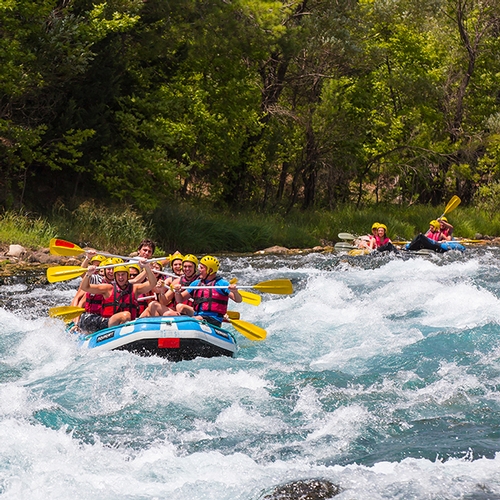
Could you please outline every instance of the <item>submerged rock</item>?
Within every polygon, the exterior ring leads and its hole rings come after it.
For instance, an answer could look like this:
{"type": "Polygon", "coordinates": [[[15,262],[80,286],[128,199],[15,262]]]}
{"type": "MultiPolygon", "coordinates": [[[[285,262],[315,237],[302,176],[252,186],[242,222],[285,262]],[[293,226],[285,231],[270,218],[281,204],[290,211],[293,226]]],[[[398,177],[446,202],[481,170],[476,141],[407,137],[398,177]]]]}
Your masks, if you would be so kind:
{"type": "Polygon", "coordinates": [[[332,498],[340,493],[340,487],[327,480],[321,479],[311,479],[309,480],[301,480],[278,486],[271,492],[265,495],[261,500],[324,500],[332,498]]]}

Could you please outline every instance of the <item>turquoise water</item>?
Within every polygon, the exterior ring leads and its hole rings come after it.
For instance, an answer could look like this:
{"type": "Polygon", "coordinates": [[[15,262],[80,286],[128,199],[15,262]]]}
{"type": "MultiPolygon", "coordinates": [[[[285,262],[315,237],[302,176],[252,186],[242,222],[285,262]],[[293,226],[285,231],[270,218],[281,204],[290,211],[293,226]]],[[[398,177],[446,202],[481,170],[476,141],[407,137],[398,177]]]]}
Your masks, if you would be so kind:
{"type": "Polygon", "coordinates": [[[233,305],[243,318],[268,330],[266,342],[253,342],[238,334],[239,352],[235,358],[200,359],[177,363],[120,352],[97,353],[80,351],[60,321],[46,318],[47,307],[68,304],[78,282],[47,285],[38,273],[20,276],[0,284],[0,497],[16,499],[259,499],[276,485],[297,479],[326,478],[343,488],[338,499],[500,499],[500,248],[486,248],[426,257],[349,257],[315,254],[289,257],[261,256],[222,259],[222,273],[246,285],[281,277],[292,279],[296,291],[292,296],[264,295],[261,306],[233,305]]]}

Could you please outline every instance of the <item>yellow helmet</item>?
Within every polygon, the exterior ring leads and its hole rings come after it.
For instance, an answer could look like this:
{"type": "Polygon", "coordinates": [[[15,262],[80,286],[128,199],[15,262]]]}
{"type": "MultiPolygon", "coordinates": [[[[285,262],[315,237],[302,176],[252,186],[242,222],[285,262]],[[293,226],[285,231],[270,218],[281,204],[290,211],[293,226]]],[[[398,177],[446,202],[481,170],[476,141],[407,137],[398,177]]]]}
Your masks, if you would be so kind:
{"type": "Polygon", "coordinates": [[[102,261],[100,265],[105,266],[110,265],[119,264],[124,262],[123,259],[116,257],[109,257],[102,261]]]}
{"type": "MultiPolygon", "coordinates": [[[[140,266],[138,265],[140,264],[134,263],[132,264],[128,264],[127,266],[129,269],[132,268],[136,269],[139,273],[142,271],[140,266]]],[[[129,273],[130,275],[130,272],[129,273]]]]}
{"type": "Polygon", "coordinates": [[[378,228],[380,225],[380,223],[376,222],[374,222],[371,228],[372,230],[374,229],[378,229],[378,228]]]}
{"type": "Polygon", "coordinates": [[[190,262],[194,264],[196,268],[198,266],[199,262],[196,256],[195,256],[191,254],[186,254],[188,255],[185,255],[182,261],[183,263],[186,262],[190,262]]]}
{"type": "Polygon", "coordinates": [[[379,226],[377,227],[382,228],[387,232],[387,226],[384,224],[379,224],[379,226]]]}
{"type": "Polygon", "coordinates": [[[207,255],[201,258],[200,263],[207,267],[209,275],[217,272],[219,268],[219,261],[215,257],[207,255]]]}
{"type": "Polygon", "coordinates": [[[430,221],[429,225],[434,227],[434,228],[438,229],[440,228],[440,224],[437,220],[433,220],[431,221],[430,221]]]}
{"type": "Polygon", "coordinates": [[[440,218],[441,221],[448,222],[448,219],[447,218],[443,216],[443,217],[440,218]]]}
{"type": "Polygon", "coordinates": [[[183,260],[183,256],[180,252],[176,251],[174,254],[170,255],[169,261],[170,259],[170,264],[172,267],[173,262],[177,260],[183,260]]]}
{"type": "Polygon", "coordinates": [[[101,263],[106,260],[106,257],[101,255],[96,255],[90,259],[90,262],[98,261],[99,262],[98,266],[99,265],[103,264],[101,263]]]}
{"type": "Polygon", "coordinates": [[[126,272],[129,277],[130,275],[129,266],[127,265],[122,265],[115,267],[113,270],[114,274],[116,274],[118,272],[126,272]]]}

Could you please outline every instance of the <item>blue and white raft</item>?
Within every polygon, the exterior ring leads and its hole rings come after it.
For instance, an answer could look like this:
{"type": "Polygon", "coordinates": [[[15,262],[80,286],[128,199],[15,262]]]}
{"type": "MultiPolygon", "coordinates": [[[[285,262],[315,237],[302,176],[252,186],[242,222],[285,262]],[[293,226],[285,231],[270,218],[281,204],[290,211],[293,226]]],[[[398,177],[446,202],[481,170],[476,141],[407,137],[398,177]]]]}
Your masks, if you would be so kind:
{"type": "Polygon", "coordinates": [[[79,334],[79,343],[82,348],[92,349],[101,351],[116,350],[126,350],[140,355],[149,356],[156,355],[173,361],[190,360],[199,357],[234,356],[237,350],[237,346],[234,336],[224,329],[190,317],[183,316],[173,317],[151,317],[139,319],[124,324],[98,331],[92,334],[79,334]]]}
{"type": "Polygon", "coordinates": [[[442,253],[446,252],[450,250],[457,250],[463,252],[467,249],[457,241],[452,240],[450,241],[442,241],[438,242],[427,238],[424,234],[420,234],[404,247],[405,250],[414,251],[426,250],[430,250],[438,253],[442,253]]]}

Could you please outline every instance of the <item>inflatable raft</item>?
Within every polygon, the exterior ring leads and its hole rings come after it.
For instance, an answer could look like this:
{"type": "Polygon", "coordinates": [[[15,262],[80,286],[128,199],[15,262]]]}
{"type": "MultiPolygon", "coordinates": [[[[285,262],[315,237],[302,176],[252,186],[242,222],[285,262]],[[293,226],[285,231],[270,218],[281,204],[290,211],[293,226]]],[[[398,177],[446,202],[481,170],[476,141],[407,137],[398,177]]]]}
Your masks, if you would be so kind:
{"type": "Polygon", "coordinates": [[[234,356],[237,350],[237,344],[232,334],[224,329],[186,316],[172,317],[154,317],[138,319],[124,324],[98,331],[92,334],[79,333],[79,343],[82,348],[104,351],[113,350],[126,350],[141,355],[149,356],[154,355],[166,358],[172,361],[190,360],[199,357],[234,356]]]}
{"type": "Polygon", "coordinates": [[[434,251],[438,253],[443,253],[450,250],[457,250],[463,252],[465,251],[465,247],[457,241],[452,240],[450,241],[442,241],[438,242],[427,238],[424,234],[420,234],[414,238],[411,242],[405,245],[404,249],[409,251],[430,250],[434,251]]]}

